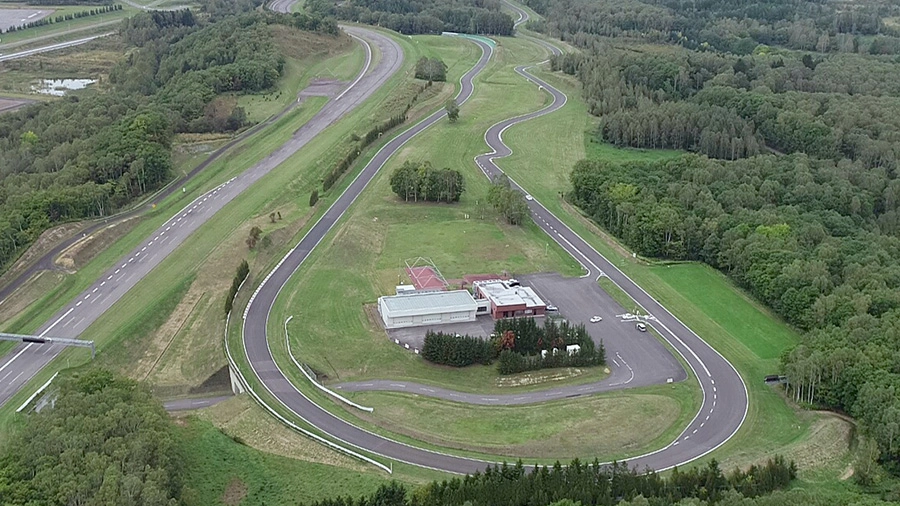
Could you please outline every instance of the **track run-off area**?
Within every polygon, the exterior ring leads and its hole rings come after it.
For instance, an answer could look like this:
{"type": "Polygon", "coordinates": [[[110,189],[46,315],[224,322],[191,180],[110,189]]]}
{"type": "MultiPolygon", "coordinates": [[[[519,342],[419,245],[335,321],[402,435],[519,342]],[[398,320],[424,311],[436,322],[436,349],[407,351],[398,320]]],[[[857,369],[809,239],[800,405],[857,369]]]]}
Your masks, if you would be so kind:
{"type": "MultiPolygon", "coordinates": [[[[455,473],[482,472],[489,462],[416,447],[369,431],[331,413],[307,396],[294,385],[274,359],[267,330],[272,309],[282,288],[343,216],[388,160],[414,137],[446,116],[443,108],[388,141],[366,165],[344,192],[300,241],[265,278],[252,295],[244,312],[241,339],[251,370],[266,391],[297,417],[343,445],[389,460],[455,473]]],[[[527,203],[535,223],[591,272],[607,277],[651,313],[650,323],[684,359],[698,380],[703,396],[701,407],[689,424],[675,440],[659,450],[625,460],[630,467],[663,470],[695,460],[709,453],[729,440],[741,427],[748,409],[748,393],[741,377],[729,362],[535,199],[527,203]]],[[[484,139],[492,151],[476,157],[475,161],[487,177],[493,178],[503,173],[493,160],[511,155],[512,150],[502,142],[502,132],[516,124],[554,112],[566,104],[566,95],[528,72],[526,64],[515,71],[552,95],[552,103],[540,110],[499,122],[488,129],[484,139]]],[[[475,91],[473,80],[488,64],[493,53],[493,45],[473,36],[470,40],[481,48],[482,54],[476,65],[462,77],[456,101],[461,106],[475,91]]],[[[451,392],[431,389],[430,396],[443,397],[451,392]]],[[[559,50],[548,43],[540,41],[550,52],[558,54],[559,50]]],[[[394,390],[390,383],[378,382],[387,390],[394,390]]],[[[426,386],[406,383],[427,392],[426,386]]],[[[520,14],[519,24],[528,18],[520,14]]],[[[513,183],[521,192],[526,190],[513,183]]]]}

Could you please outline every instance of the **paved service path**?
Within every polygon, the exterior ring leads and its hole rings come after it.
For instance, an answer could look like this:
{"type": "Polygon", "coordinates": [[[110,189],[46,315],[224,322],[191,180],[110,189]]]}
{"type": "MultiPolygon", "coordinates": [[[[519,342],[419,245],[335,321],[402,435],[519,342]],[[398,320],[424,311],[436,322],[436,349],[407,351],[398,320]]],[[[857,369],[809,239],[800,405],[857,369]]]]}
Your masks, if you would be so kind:
{"type": "MultiPolygon", "coordinates": [[[[269,314],[281,289],[342,216],[389,158],[414,136],[444,117],[442,109],[394,138],[381,149],[326,213],[265,279],[252,296],[244,314],[243,344],[253,372],[267,390],[298,417],[341,442],[371,453],[415,465],[459,473],[469,473],[484,469],[488,462],[417,448],[367,431],[326,411],[298,390],[286,377],[273,358],[266,333],[269,314]]],[[[733,366],[538,202],[534,200],[527,202],[536,223],[589,270],[606,275],[653,315],[653,325],[685,359],[699,380],[703,394],[701,408],[685,430],[672,442],[662,449],[627,460],[629,466],[661,470],[689,462],[708,453],[728,440],[741,427],[748,406],[746,388],[733,366]]],[[[500,122],[489,129],[484,138],[493,152],[476,157],[476,162],[488,178],[503,173],[493,160],[512,153],[502,140],[503,131],[515,124],[553,112],[565,105],[566,95],[528,73],[525,66],[516,68],[516,72],[549,92],[554,102],[539,111],[500,122]]],[[[483,55],[474,68],[463,77],[457,102],[462,103],[472,95],[472,80],[487,64],[492,52],[491,46],[483,41],[472,40],[482,48],[483,55]]]]}
{"type": "MultiPolygon", "coordinates": [[[[354,109],[385,83],[401,67],[403,55],[399,45],[387,36],[376,31],[358,27],[345,27],[346,31],[377,46],[381,55],[377,63],[372,65],[372,50],[366,43],[367,55],[365,66],[359,77],[337,98],[328,102],[282,146],[242,174],[199,196],[159,228],[152,235],[119,261],[88,288],[36,330],[36,334],[51,337],[77,338],[93,322],[158,265],[188,237],[228,203],[299,150],[326,128],[354,109]]],[[[4,404],[62,350],[58,345],[20,344],[0,360],[0,405],[4,404]]]]}

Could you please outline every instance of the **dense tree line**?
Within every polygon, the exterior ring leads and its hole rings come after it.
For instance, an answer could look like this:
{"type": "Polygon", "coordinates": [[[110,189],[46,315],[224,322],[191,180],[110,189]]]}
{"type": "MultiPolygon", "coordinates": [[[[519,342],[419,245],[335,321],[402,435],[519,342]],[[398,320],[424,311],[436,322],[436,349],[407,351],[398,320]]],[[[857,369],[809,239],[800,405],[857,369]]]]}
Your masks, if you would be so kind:
{"type": "Polygon", "coordinates": [[[385,122],[375,126],[368,131],[365,136],[352,146],[347,153],[325,177],[323,180],[323,190],[328,191],[352,165],[364,148],[368,147],[384,133],[404,123],[407,119],[405,111],[402,115],[396,115],[385,122]]]}
{"type": "Polygon", "coordinates": [[[751,54],[759,45],[779,46],[799,50],[827,52],[839,51],[850,52],[866,50],[864,45],[873,42],[872,36],[877,36],[881,46],[891,47],[900,35],[900,30],[893,24],[882,21],[900,14],[900,6],[869,2],[848,7],[847,3],[807,1],[785,2],[773,0],[730,0],[718,2],[685,2],[678,0],[614,0],[603,2],[588,0],[536,0],[528,3],[546,17],[546,21],[530,26],[584,48],[595,48],[606,37],[628,37],[654,42],[673,42],[690,49],[715,50],[741,55],[751,54]]]}
{"type": "Polygon", "coordinates": [[[463,175],[458,171],[447,168],[441,169],[436,169],[427,161],[417,164],[411,161],[407,160],[392,173],[390,180],[391,187],[395,194],[406,201],[426,201],[451,203],[458,202],[465,189],[465,181],[463,175]]]}
{"type": "Polygon", "coordinates": [[[821,158],[860,160],[868,167],[896,168],[900,150],[896,141],[900,134],[900,84],[894,77],[900,70],[900,64],[860,55],[833,55],[826,58],[813,58],[808,55],[769,53],[743,58],[676,49],[673,54],[642,53],[612,49],[594,54],[567,55],[553,59],[554,68],[578,75],[584,85],[584,94],[592,114],[603,115],[597,137],[623,146],[644,147],[676,147],[727,159],[754,155],[767,148],[786,153],[802,152],[821,158]]]}
{"type": "Polygon", "coordinates": [[[456,367],[463,367],[479,363],[488,366],[493,360],[495,355],[494,348],[489,340],[467,335],[461,336],[452,333],[434,332],[429,330],[425,336],[422,351],[422,357],[429,362],[456,367]]]}
{"type": "Polygon", "coordinates": [[[438,34],[444,31],[477,34],[502,35],[512,35],[514,31],[514,20],[501,10],[501,3],[497,0],[353,0],[336,4],[325,0],[312,0],[305,3],[306,10],[326,16],[334,16],[340,19],[381,26],[405,34],[438,34]]]}
{"type": "MultiPolygon", "coordinates": [[[[354,134],[351,138],[352,144],[349,150],[323,179],[323,190],[328,191],[352,165],[364,149],[376,141],[385,133],[406,122],[408,112],[428,88],[432,86],[432,81],[428,81],[419,87],[414,95],[405,106],[402,114],[395,115],[385,122],[373,127],[361,138],[354,134]]],[[[316,193],[316,202],[318,199],[318,193],[316,193]]],[[[310,206],[314,203],[312,197],[310,206]]]]}
{"type": "Polygon", "coordinates": [[[896,427],[900,426],[900,352],[900,286],[900,183],[891,171],[867,168],[860,162],[821,160],[802,155],[780,156],[769,155],[729,162],[688,155],[671,161],[620,163],[581,160],[573,171],[571,201],[641,254],[661,258],[700,260],[720,269],[793,324],[806,331],[803,344],[784,357],[784,367],[791,384],[789,388],[797,400],[842,410],[858,418],[867,432],[879,442],[885,462],[896,464],[900,461],[896,427]]]}
{"type": "MultiPolygon", "coordinates": [[[[56,23],[62,23],[66,21],[88,17],[121,10],[123,6],[118,5],[108,5],[94,9],[50,17],[50,16],[31,22],[16,26],[11,26],[7,28],[6,33],[10,33],[36,27],[45,26],[56,23]]],[[[0,33],[5,33],[1,29],[0,33]]]]}
{"type": "Polygon", "coordinates": [[[428,81],[437,81],[442,82],[446,81],[446,71],[447,67],[441,59],[437,58],[428,58],[424,56],[417,61],[415,69],[415,77],[418,79],[422,79],[428,81]]]}
{"type": "Polygon", "coordinates": [[[545,319],[543,327],[538,326],[533,317],[497,320],[490,339],[427,331],[421,356],[429,362],[457,367],[463,367],[477,363],[487,365],[496,360],[498,372],[503,375],[547,368],[597,366],[605,363],[605,349],[602,343],[598,346],[593,341],[583,325],[571,325],[567,322],[558,323],[551,319],[545,319]],[[566,351],[568,345],[578,345],[580,350],[571,354],[566,351]]]}
{"type": "MultiPolygon", "coordinates": [[[[697,466],[685,471],[676,468],[667,479],[653,472],[641,473],[622,464],[602,465],[595,461],[589,465],[576,460],[564,467],[557,462],[553,467],[540,466],[529,471],[522,464],[489,466],[484,472],[440,482],[435,481],[412,493],[396,482],[382,486],[373,494],[355,499],[341,497],[313,503],[317,506],[452,506],[479,505],[503,506],[584,505],[611,506],[622,504],[665,506],[675,504],[684,499],[700,500],[704,504],[756,504],[749,499],[786,488],[796,476],[796,466],[777,456],[761,466],[752,466],[745,472],[737,470],[729,474],[723,473],[715,459],[704,467],[697,466]]],[[[698,504],[695,500],[686,504],[698,504]]]]}
{"type": "Polygon", "coordinates": [[[131,380],[119,378],[104,370],[91,371],[58,378],[53,384],[54,403],[37,413],[30,414],[24,426],[13,431],[0,456],[0,496],[5,504],[54,505],[71,505],[75,504],[160,506],[177,504],[181,494],[183,465],[174,426],[160,404],[145,387],[131,380]]]}
{"type": "Polygon", "coordinates": [[[277,16],[273,14],[251,14],[221,18],[213,23],[198,20],[190,9],[174,11],[154,11],[138,14],[122,22],[119,35],[133,48],[110,72],[109,89],[95,94],[68,97],[59,101],[37,104],[0,117],[0,266],[7,267],[43,230],[63,221],[107,216],[165,184],[171,177],[171,144],[176,132],[230,132],[246,126],[246,114],[234,99],[221,94],[255,92],[270,88],[282,73],[283,59],[275,47],[268,25],[274,23],[311,27],[326,33],[336,33],[336,24],[312,15],[277,16]]]}

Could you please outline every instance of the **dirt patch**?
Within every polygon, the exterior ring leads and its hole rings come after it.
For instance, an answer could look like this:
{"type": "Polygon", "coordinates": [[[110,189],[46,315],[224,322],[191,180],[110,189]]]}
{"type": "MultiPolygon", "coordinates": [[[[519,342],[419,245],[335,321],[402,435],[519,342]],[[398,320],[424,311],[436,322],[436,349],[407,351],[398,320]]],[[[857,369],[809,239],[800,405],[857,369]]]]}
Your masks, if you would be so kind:
{"type": "Polygon", "coordinates": [[[19,99],[4,98],[0,97],[0,113],[11,112],[21,107],[34,102],[33,100],[19,99]]]}
{"type": "Polygon", "coordinates": [[[507,376],[501,376],[495,379],[495,385],[502,388],[507,387],[512,388],[531,385],[560,381],[580,376],[586,373],[585,369],[577,368],[563,368],[550,371],[525,373],[507,376]]]}
{"type": "Polygon", "coordinates": [[[840,481],[845,481],[852,477],[854,474],[854,470],[852,466],[853,465],[848,465],[845,470],[841,475],[839,478],[840,481]]]}
{"type": "Polygon", "coordinates": [[[87,226],[87,222],[77,222],[64,224],[44,231],[39,237],[20,257],[16,262],[0,279],[0,286],[7,284],[13,280],[35,261],[47,253],[55,246],[65,239],[71,236],[87,226]]]}
{"type": "Polygon", "coordinates": [[[247,495],[248,491],[247,485],[239,478],[235,477],[227,485],[222,498],[223,503],[228,506],[236,506],[240,504],[247,495]]]}
{"type": "Polygon", "coordinates": [[[88,263],[112,244],[132,230],[140,221],[139,217],[133,217],[122,221],[115,222],[73,244],[60,253],[54,262],[59,266],[68,270],[77,270],[88,263]]]}

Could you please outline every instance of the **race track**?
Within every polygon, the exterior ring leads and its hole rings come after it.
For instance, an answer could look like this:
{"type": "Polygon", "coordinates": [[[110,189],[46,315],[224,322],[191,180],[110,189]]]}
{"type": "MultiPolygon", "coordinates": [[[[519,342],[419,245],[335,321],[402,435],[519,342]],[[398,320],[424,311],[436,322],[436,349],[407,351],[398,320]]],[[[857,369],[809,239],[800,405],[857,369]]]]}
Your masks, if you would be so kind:
{"type": "MultiPolygon", "coordinates": [[[[242,340],[251,369],[264,388],[296,416],[342,443],[370,453],[410,464],[457,473],[470,473],[483,470],[488,462],[418,448],[372,433],[334,415],[315,403],[292,384],[274,360],[267,335],[267,324],[277,296],[293,274],[336,224],[389,158],[413,137],[445,116],[444,110],[440,110],[388,142],[362,170],[353,182],[295,247],[284,257],[253,294],[244,313],[242,340]]],[[[628,466],[661,470],[686,463],[705,455],[731,438],[743,423],[748,405],[745,385],[733,366],[538,202],[529,201],[529,208],[536,223],[575,258],[598,275],[606,275],[653,315],[650,322],[689,364],[700,384],[703,394],[702,406],[686,429],[667,446],[654,452],[627,460],[628,466]]],[[[486,132],[485,139],[492,152],[476,157],[476,162],[488,178],[492,178],[503,173],[493,160],[509,155],[512,151],[502,142],[502,133],[511,126],[553,112],[564,106],[567,98],[563,93],[532,75],[522,66],[515,71],[551,94],[553,102],[541,110],[497,123],[486,132]]],[[[488,64],[493,48],[482,40],[472,39],[484,51],[481,59],[462,79],[457,102],[463,104],[475,90],[471,80],[488,64]]]]}

